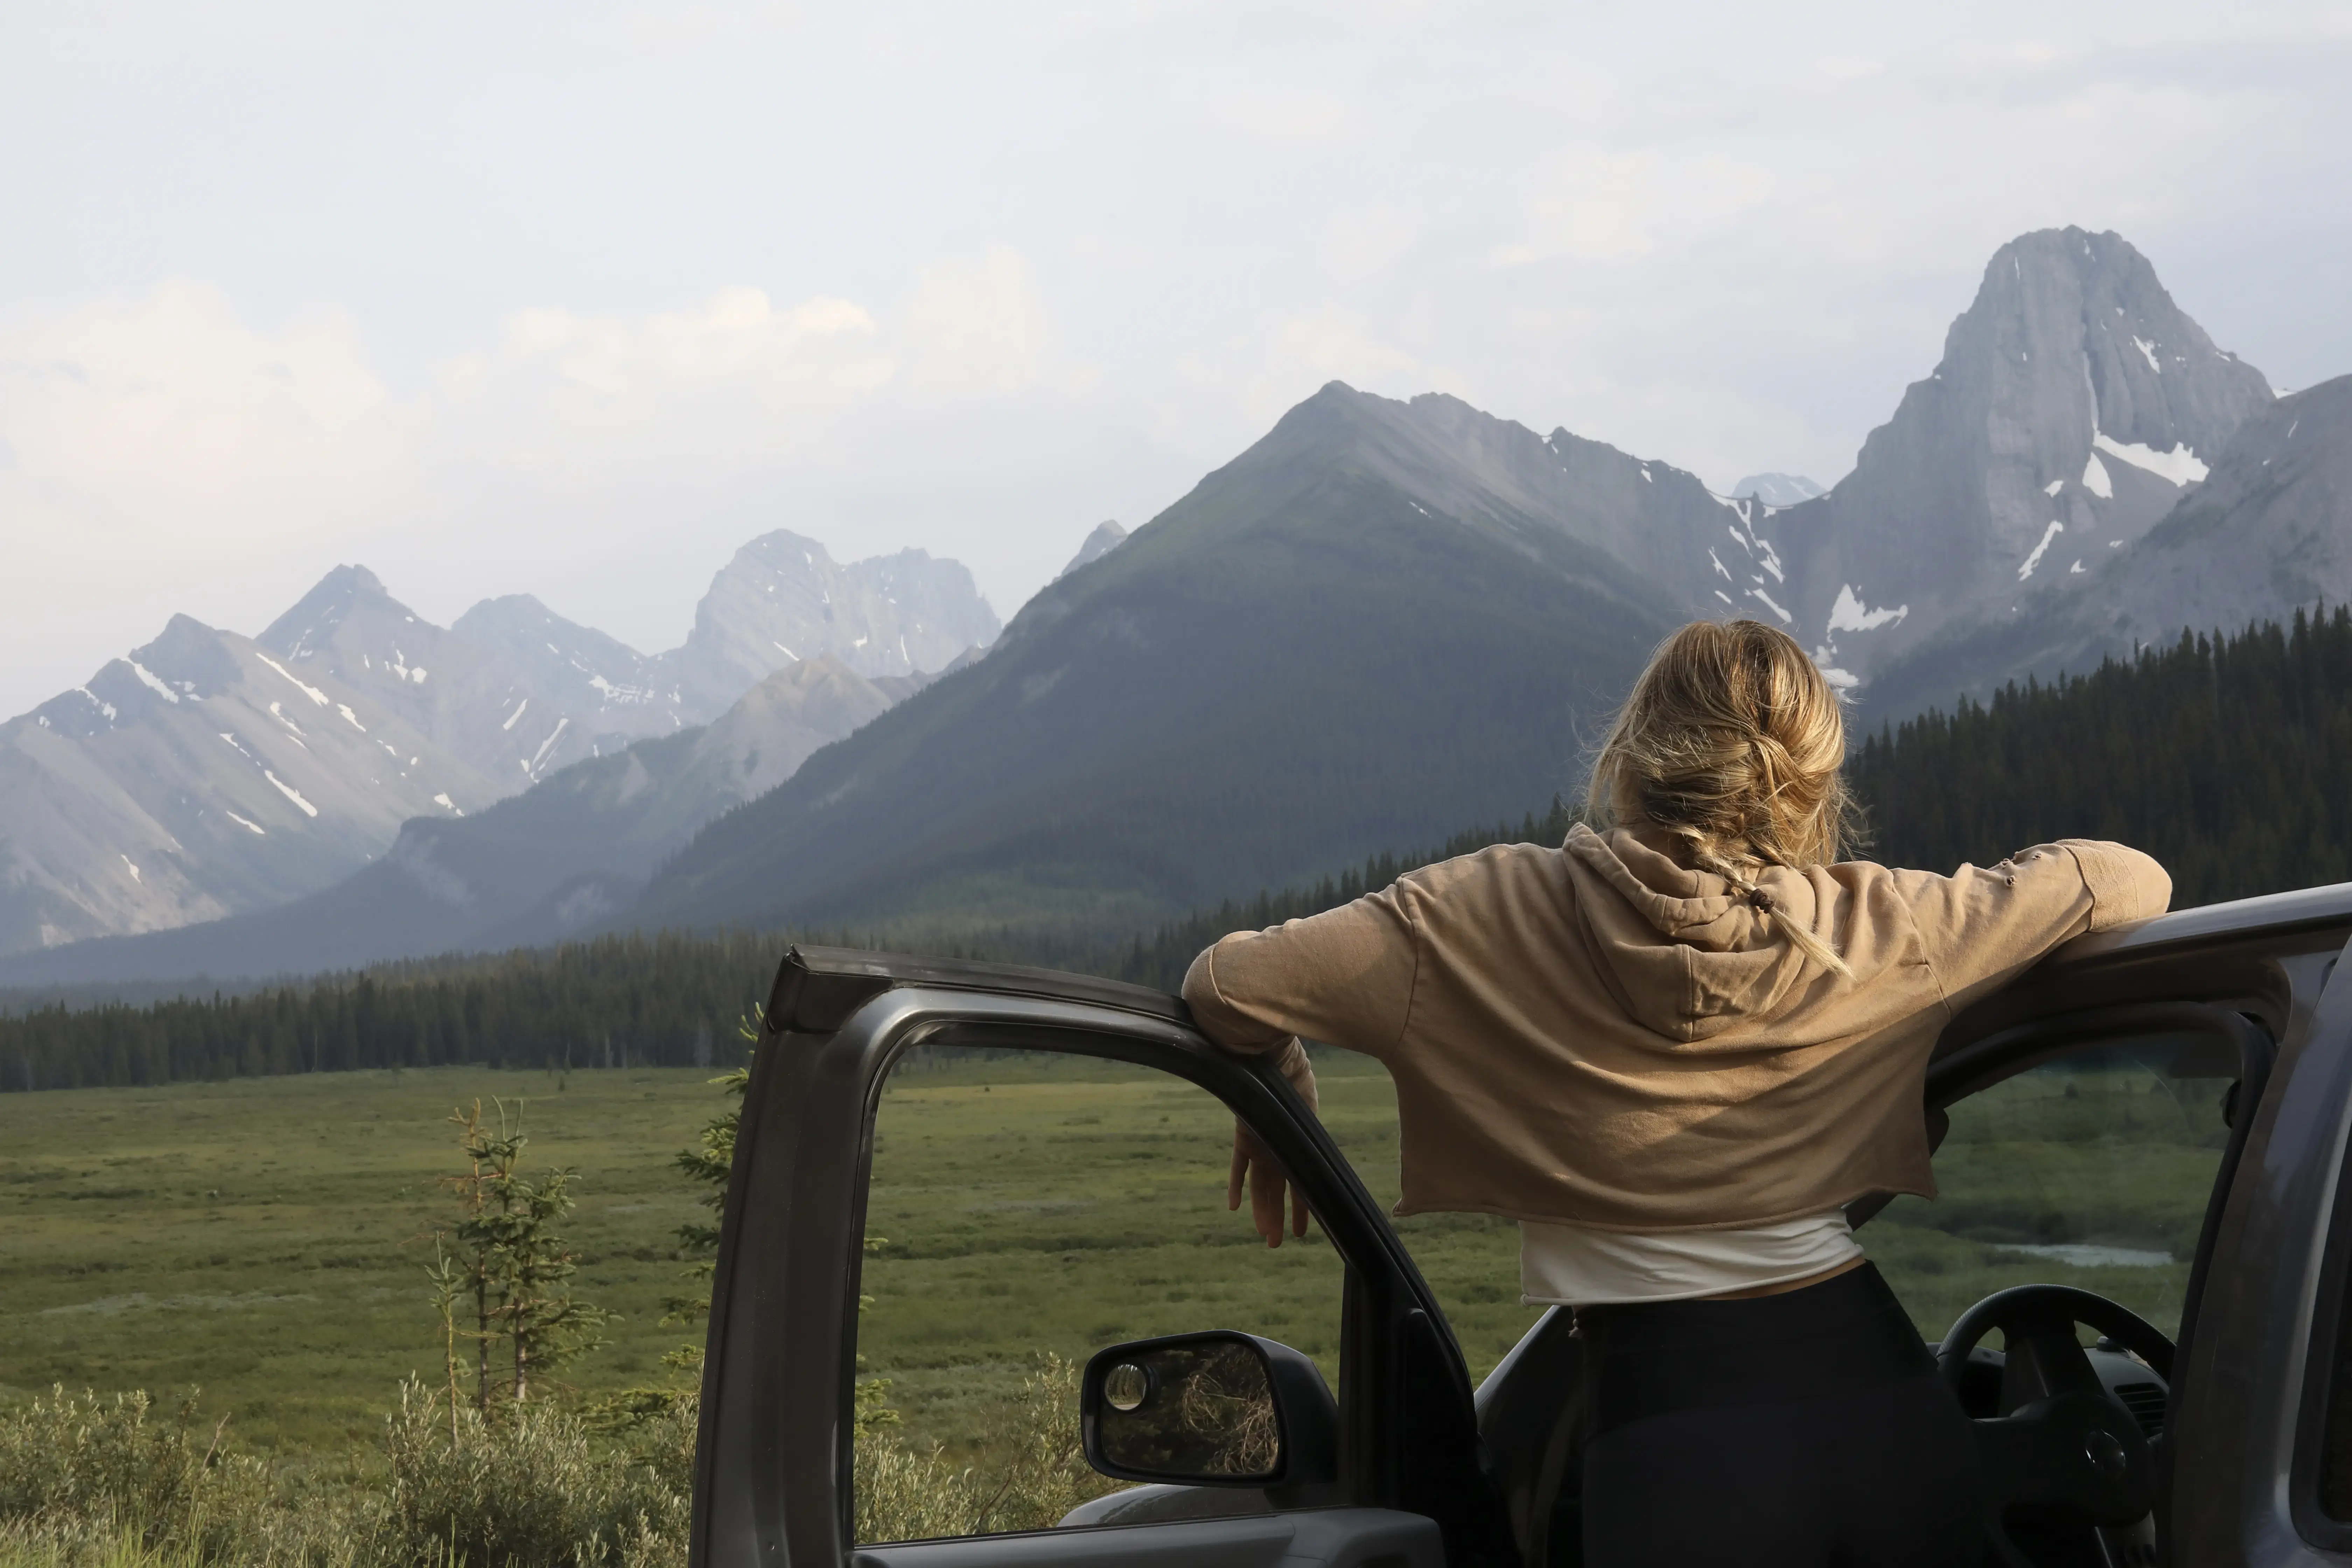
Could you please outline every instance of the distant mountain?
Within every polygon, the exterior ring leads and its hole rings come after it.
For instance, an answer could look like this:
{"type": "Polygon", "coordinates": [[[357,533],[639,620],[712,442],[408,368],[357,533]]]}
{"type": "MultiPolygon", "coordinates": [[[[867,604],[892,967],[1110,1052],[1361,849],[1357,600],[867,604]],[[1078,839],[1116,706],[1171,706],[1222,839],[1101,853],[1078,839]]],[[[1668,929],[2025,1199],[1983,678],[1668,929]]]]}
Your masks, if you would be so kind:
{"type": "Polygon", "coordinates": [[[1825,495],[1768,516],[1786,624],[1817,649],[1817,658],[1861,684],[1864,701],[1885,711],[1870,678],[1958,623],[2009,614],[2027,584],[2094,573],[2108,552],[2128,548],[2171,510],[2240,428],[2273,402],[2263,375],[2218,346],[2176,305],[2144,257],[2118,236],[2071,228],[2026,234],[1993,256],[1973,304],[1950,327],[1941,363],[1907,389],[1892,419],[1866,438],[1853,471],[1825,495]]]}
{"type": "Polygon", "coordinates": [[[1759,500],[1770,506],[1788,507],[1826,493],[1823,487],[1806,477],[1778,473],[1749,475],[1738,481],[1729,493],[1733,498],[1759,500]]]}
{"type": "Polygon", "coordinates": [[[1893,717],[1950,703],[1963,691],[1981,699],[2011,679],[2092,670],[2106,656],[2128,657],[2144,645],[2175,643],[2184,631],[2236,633],[2257,620],[2284,621],[2294,610],[2352,604],[2352,375],[2280,398],[2241,428],[2214,459],[2208,476],[2138,541],[2080,574],[2068,573],[2014,595],[2016,606],[1959,623],[1885,669],[1873,687],[1881,707],[1893,717]]]}
{"type": "Polygon", "coordinates": [[[683,647],[648,657],[601,632],[565,620],[526,594],[482,601],[461,616],[452,630],[508,663],[538,700],[573,721],[562,760],[615,749],[628,742],[712,721],[771,673],[799,662],[830,657],[867,678],[899,677],[942,670],[968,649],[992,643],[1002,626],[963,565],[911,550],[839,565],[821,542],[780,530],[746,543],[713,577],[683,647]]]}
{"type": "Polygon", "coordinates": [[[921,677],[864,678],[827,657],[776,670],[716,721],[576,763],[474,816],[415,817],[403,825],[388,851],[335,886],[272,908],[173,929],[0,958],[0,984],[59,984],[164,976],[254,976],[351,967],[383,960],[551,942],[615,921],[632,907],[648,874],[707,821],[788,779],[812,752],[850,733],[925,683],[921,677]]]}
{"type": "Polygon", "coordinates": [[[1128,531],[1115,521],[1106,521],[1096,527],[1083,542],[1079,550],[1056,576],[1057,580],[1100,558],[1128,537],[1128,531]]]}
{"type": "MultiPolygon", "coordinates": [[[[580,762],[721,719],[781,668],[835,667],[896,699],[918,672],[968,659],[995,637],[998,622],[962,566],[910,551],[838,567],[815,542],[781,531],[751,542],[717,576],[684,647],[650,658],[521,595],[481,602],[447,631],[417,617],[362,566],[340,566],[253,640],[176,616],[158,640],[0,730],[0,953],[167,929],[266,910],[329,889],[392,849],[404,822],[477,813],[580,762]]],[[[827,717],[803,727],[814,741],[759,728],[737,780],[719,791],[728,805],[778,781],[778,763],[845,732],[827,717]]],[[[671,846],[701,819],[688,792],[675,802],[671,846]]],[[[707,771],[732,731],[719,724],[692,765],[707,771]]]]}
{"type": "Polygon", "coordinates": [[[550,761],[556,765],[623,747],[640,738],[673,733],[710,715],[692,715],[663,660],[648,658],[605,634],[555,615],[530,595],[517,595],[480,601],[452,624],[452,633],[501,661],[541,706],[573,722],[550,761]]]}
{"type": "Polygon", "coordinates": [[[1202,900],[1330,869],[1370,845],[1423,842],[1576,785],[1581,745],[1653,645],[1685,612],[1648,569],[1654,557],[1706,595],[1710,544],[1738,519],[1687,473],[1559,433],[1548,438],[1436,395],[1398,404],[1332,384],[1105,557],[1040,591],[988,655],[814,757],[782,787],[715,821],[660,871],[628,921],[642,925],[890,920],[913,941],[980,928],[1130,929],[1202,900]]]}
{"type": "Polygon", "coordinates": [[[654,661],[656,683],[675,683],[690,714],[716,715],[769,673],[783,665],[829,655],[866,677],[901,676],[940,669],[968,647],[992,643],[1002,626],[964,566],[912,549],[843,565],[834,563],[821,542],[780,530],[749,542],[714,577],[684,647],[654,661]]]}
{"type": "Polygon", "coordinates": [[[339,567],[257,640],[175,616],[157,640],[103,668],[87,683],[0,727],[0,952],[174,926],[293,899],[336,882],[383,852],[405,819],[475,812],[527,785],[563,730],[560,717],[527,712],[517,683],[478,650],[407,612],[362,567],[339,567]]]}

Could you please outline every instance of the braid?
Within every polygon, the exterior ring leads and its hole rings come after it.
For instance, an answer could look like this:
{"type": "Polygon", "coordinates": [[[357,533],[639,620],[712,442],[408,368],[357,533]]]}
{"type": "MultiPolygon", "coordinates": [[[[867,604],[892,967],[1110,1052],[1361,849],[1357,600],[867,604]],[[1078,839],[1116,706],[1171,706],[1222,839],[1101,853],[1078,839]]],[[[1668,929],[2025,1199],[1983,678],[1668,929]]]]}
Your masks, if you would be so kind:
{"type": "Polygon", "coordinates": [[[1710,838],[1693,829],[1680,829],[1676,836],[1691,846],[1691,858],[1696,866],[1723,879],[1759,917],[1768,921],[1795,948],[1808,959],[1844,979],[1853,979],[1853,973],[1841,955],[1806,926],[1788,915],[1774,898],[1741,868],[1743,859],[1754,865],[1776,858],[1762,853],[1738,858],[1724,854],[1710,838]]]}

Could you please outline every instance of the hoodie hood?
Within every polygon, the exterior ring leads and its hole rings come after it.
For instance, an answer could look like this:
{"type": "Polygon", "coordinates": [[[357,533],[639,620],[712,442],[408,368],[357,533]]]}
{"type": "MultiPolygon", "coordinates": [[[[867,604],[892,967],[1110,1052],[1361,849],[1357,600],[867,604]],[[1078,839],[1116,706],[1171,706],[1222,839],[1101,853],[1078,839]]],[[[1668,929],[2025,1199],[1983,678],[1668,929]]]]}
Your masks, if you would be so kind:
{"type": "Polygon", "coordinates": [[[1756,880],[1773,899],[1776,912],[1767,919],[1715,873],[1686,868],[1621,827],[1601,835],[1580,823],[1564,842],[1564,859],[1595,966],[1630,1017],[1676,1044],[1702,1044],[1746,1025],[1769,1025],[1839,977],[1811,968],[1802,954],[1773,928],[1780,919],[1814,923],[1834,885],[1823,875],[1768,867],[1756,880]]]}

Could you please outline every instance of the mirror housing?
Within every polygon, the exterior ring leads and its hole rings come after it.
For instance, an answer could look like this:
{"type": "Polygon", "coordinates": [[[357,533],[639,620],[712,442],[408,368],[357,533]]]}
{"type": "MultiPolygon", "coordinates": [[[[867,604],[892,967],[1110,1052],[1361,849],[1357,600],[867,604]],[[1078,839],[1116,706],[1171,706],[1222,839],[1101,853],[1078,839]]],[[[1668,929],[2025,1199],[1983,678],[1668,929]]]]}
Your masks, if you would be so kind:
{"type": "Polygon", "coordinates": [[[1083,1447],[1089,1466],[1108,1477],[1144,1482],[1256,1488],[1332,1482],[1337,1479],[1339,1421],[1337,1402],[1312,1359],[1277,1342],[1230,1331],[1213,1331],[1127,1342],[1102,1350],[1089,1360],[1081,1381],[1080,1405],[1083,1447]]]}

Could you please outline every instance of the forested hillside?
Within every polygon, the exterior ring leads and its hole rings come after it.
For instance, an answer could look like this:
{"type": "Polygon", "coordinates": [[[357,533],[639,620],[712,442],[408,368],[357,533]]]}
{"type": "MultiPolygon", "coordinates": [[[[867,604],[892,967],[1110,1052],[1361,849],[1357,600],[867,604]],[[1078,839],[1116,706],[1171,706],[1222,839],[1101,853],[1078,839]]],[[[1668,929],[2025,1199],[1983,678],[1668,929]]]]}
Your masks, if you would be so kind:
{"type": "Polygon", "coordinates": [[[1875,832],[1871,858],[1937,869],[1997,858],[2027,844],[2061,837],[2092,837],[2130,843],[2159,858],[2175,878],[2175,908],[2352,879],[2352,613],[2342,607],[2315,619],[2298,612],[2290,626],[2264,625],[2228,637],[2193,637],[2051,685],[2009,686],[1983,706],[1969,701],[1868,737],[1849,766],[1875,832]]]}
{"type": "MultiPolygon", "coordinates": [[[[2177,907],[2352,879],[2352,610],[2221,637],[2195,637],[2053,685],[2018,687],[1867,736],[1849,766],[1874,831],[1871,858],[1943,870],[2061,836],[2109,837],[2147,848],[2174,872],[2177,907]]],[[[54,1005],[0,1021],[0,1087],[10,1090],[473,1061],[530,1068],[706,1064],[726,1059],[790,941],[880,945],[864,933],[839,931],[618,938],[490,957],[404,963],[236,996],[76,1010],[54,1005]]],[[[1318,883],[1268,891],[1090,947],[1007,929],[960,946],[959,954],[1071,968],[1172,990],[1193,954],[1225,931],[1259,927],[1335,906],[1426,862],[1507,841],[1559,842],[1574,813],[1558,798],[1540,815],[1467,831],[1419,852],[1381,854],[1318,883]]]]}

